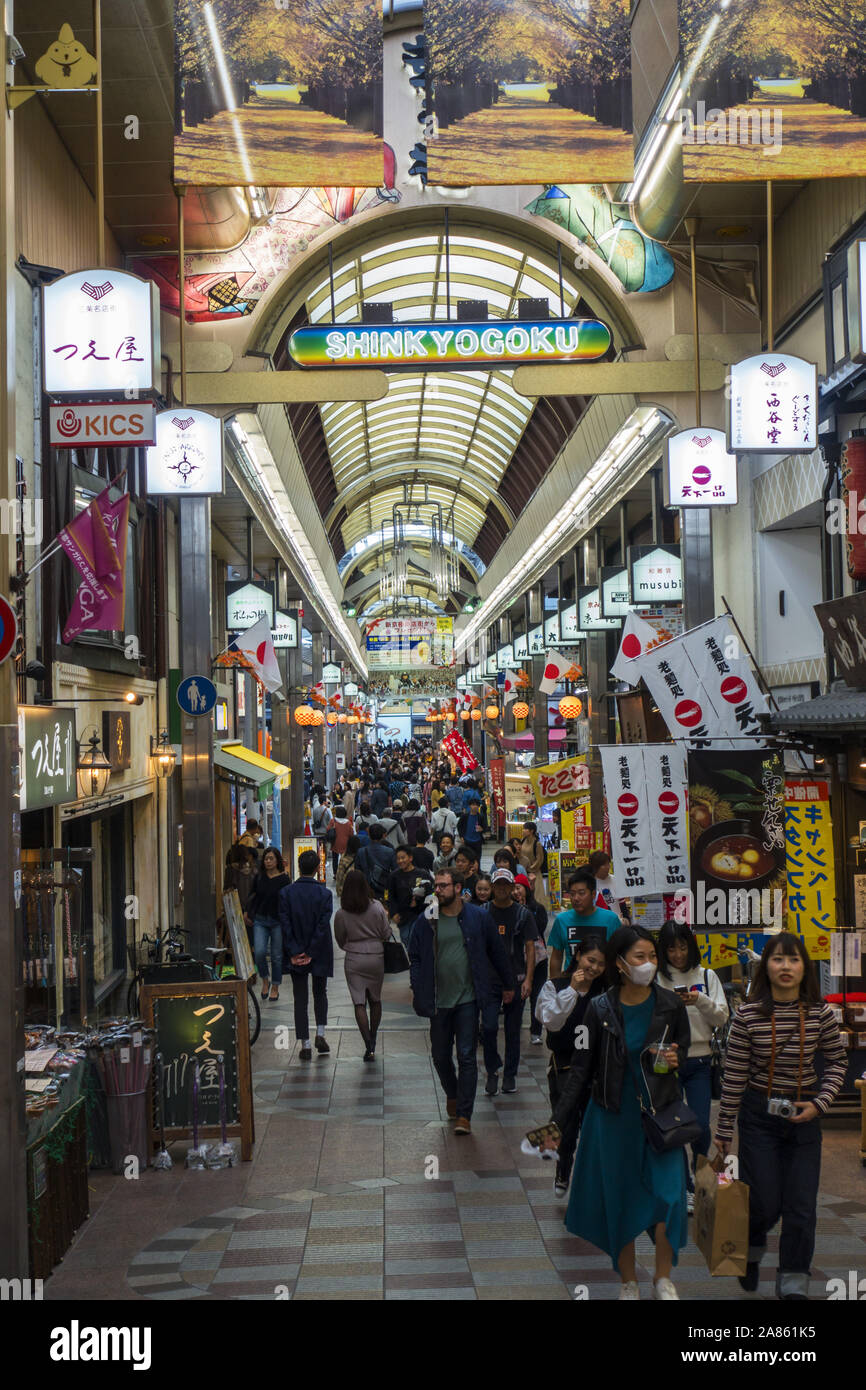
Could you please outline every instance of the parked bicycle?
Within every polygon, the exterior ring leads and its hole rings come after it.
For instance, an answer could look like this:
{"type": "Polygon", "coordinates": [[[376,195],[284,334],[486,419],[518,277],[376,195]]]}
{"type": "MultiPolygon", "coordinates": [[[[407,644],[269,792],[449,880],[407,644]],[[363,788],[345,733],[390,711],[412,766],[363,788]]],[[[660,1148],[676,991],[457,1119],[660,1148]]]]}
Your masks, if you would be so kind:
{"type": "MultiPolygon", "coordinates": [[[[137,1016],[139,1012],[141,986],[146,983],[170,983],[169,972],[174,965],[188,966],[194,961],[200,968],[200,978],[216,980],[237,977],[234,968],[228,965],[226,959],[230,952],[227,946],[206,948],[211,961],[198,961],[186,951],[182,937],[188,934],[179,926],[171,926],[155,938],[142,934],[140,946],[146,948],[147,959],[136,967],[129,985],[127,996],[127,1014],[137,1016]]],[[[251,981],[247,981],[250,1046],[255,1045],[261,1029],[261,1013],[259,1001],[251,981]]]]}

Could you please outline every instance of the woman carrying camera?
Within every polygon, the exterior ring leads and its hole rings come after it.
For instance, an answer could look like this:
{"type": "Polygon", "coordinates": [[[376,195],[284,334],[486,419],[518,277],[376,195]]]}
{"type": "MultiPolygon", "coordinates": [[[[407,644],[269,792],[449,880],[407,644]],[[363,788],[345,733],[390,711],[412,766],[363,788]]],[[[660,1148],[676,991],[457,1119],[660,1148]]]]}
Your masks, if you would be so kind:
{"type": "Polygon", "coordinates": [[[750,1187],[748,1272],[739,1281],[745,1291],[755,1292],[759,1281],[759,1263],[766,1249],[767,1233],[782,1218],[776,1293],[781,1300],[806,1299],[814,1245],[821,1156],[820,1115],[826,1112],[842,1085],[846,1069],[846,1055],[833,1014],[820,995],[813,965],[801,939],[784,931],[772,937],[763,950],[748,1002],[737,1011],[728,1039],[722,1093],[715,1143],[724,1154],[731,1148],[735,1118],[739,1125],[739,1178],[750,1187]],[[815,1052],[824,1051],[823,1073],[819,1083],[814,1068],[815,1052]]]}
{"type": "MultiPolygon", "coordinates": [[[[669,1273],[687,1239],[684,1161],[678,1147],[659,1153],[650,1145],[644,1126],[642,1110],[660,1111],[682,1100],[676,1072],[688,1054],[689,1024],[682,1000],[656,984],[657,956],[653,939],[642,927],[622,926],[605,943],[608,990],[591,1001],[583,1019],[588,1033],[576,1050],[553,1118],[564,1136],[574,1116],[586,1103],[565,1223],[568,1230],[609,1253],[622,1281],[620,1301],[636,1301],[640,1298],[636,1274],[635,1237],[646,1230],[655,1240],[654,1298],[667,1302],[679,1299],[669,1273]]],[[[558,1142],[548,1140],[546,1147],[558,1148],[558,1142]]]]}

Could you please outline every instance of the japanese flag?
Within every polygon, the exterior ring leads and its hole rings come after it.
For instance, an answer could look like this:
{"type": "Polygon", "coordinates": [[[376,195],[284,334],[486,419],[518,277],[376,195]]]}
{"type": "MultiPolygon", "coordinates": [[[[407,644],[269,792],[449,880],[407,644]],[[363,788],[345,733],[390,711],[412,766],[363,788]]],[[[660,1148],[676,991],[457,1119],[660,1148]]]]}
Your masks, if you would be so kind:
{"type": "Polygon", "coordinates": [[[573,660],[569,657],[565,657],[550,649],[545,655],[545,663],[543,676],[539,684],[539,691],[546,694],[552,694],[558,684],[562,681],[569,678],[569,673],[573,668],[573,660]]]}
{"type": "Polygon", "coordinates": [[[611,674],[616,679],[636,686],[641,676],[640,665],[631,664],[644,655],[653,647],[659,645],[657,631],[651,624],[640,617],[633,611],[629,611],[625,620],[619,652],[611,668],[611,674]]]}
{"type": "Polygon", "coordinates": [[[506,670],[504,674],[503,690],[504,694],[504,703],[506,704],[514,700],[517,696],[519,685],[519,675],[513,671],[506,670]]]}
{"type": "Polygon", "coordinates": [[[283,687],[272,639],[270,625],[267,617],[262,617],[258,622],[238,636],[232,645],[249,663],[255,677],[272,694],[283,687]]]}

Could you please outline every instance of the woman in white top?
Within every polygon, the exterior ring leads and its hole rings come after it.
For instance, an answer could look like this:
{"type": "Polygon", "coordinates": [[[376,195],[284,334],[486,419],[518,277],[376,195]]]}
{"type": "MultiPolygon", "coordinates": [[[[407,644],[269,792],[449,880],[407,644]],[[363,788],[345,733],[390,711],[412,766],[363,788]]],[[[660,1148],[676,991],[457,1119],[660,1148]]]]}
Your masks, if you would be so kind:
{"type": "Polygon", "coordinates": [[[686,1167],[688,1212],[694,1209],[694,1167],[698,1154],[707,1154],[710,1146],[711,1069],[712,1033],[727,1022],[729,1010],[722,984],[715,972],[701,967],[697,939],[688,924],[669,919],[662,925],[658,940],[659,967],[657,981],[660,986],[678,993],[687,1007],[691,1038],[687,1060],[678,1069],[685,1100],[701,1121],[704,1131],[699,1142],[692,1146],[692,1165],[689,1167],[687,1152],[683,1150],[686,1167]]]}

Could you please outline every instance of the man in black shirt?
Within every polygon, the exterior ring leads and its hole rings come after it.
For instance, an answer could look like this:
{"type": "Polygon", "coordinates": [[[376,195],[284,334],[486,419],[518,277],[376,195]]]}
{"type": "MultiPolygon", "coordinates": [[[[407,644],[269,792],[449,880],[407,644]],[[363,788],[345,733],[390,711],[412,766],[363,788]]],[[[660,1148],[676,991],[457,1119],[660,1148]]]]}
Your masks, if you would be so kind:
{"type": "Polygon", "coordinates": [[[404,846],[396,850],[396,869],[391,872],[389,882],[389,911],[400,932],[401,941],[408,948],[411,932],[417,918],[423,909],[425,900],[433,891],[433,880],[429,873],[414,865],[411,848],[404,846]]]}
{"type": "MultiPolygon", "coordinates": [[[[539,935],[533,916],[527,909],[513,900],[514,877],[510,870],[498,867],[492,875],[493,897],[486,907],[498,926],[499,934],[503,937],[518,980],[518,989],[511,1003],[502,1005],[505,1031],[505,1059],[502,1087],[503,1095],[516,1092],[516,1075],[520,1059],[520,1032],[525,1001],[530,996],[535,965],[535,942],[539,935]]],[[[486,1095],[495,1096],[498,1089],[498,1072],[502,1065],[497,1045],[498,1019],[501,1000],[498,984],[492,982],[493,999],[482,1008],[481,1019],[485,1064],[487,1072],[486,1095]]]]}
{"type": "Polygon", "coordinates": [[[463,896],[467,899],[472,898],[478,876],[478,865],[477,858],[472,848],[464,844],[458,850],[455,857],[455,867],[463,876],[464,883],[463,896]]]}

